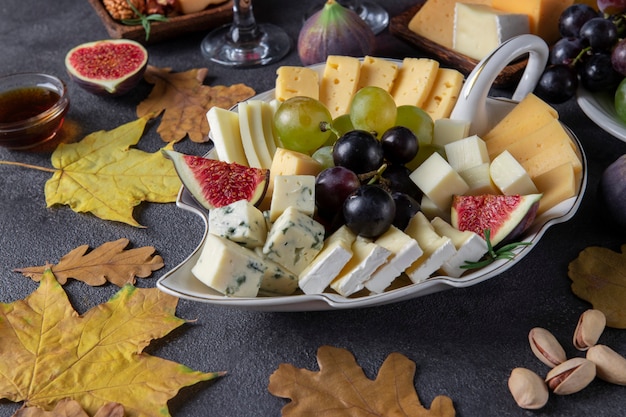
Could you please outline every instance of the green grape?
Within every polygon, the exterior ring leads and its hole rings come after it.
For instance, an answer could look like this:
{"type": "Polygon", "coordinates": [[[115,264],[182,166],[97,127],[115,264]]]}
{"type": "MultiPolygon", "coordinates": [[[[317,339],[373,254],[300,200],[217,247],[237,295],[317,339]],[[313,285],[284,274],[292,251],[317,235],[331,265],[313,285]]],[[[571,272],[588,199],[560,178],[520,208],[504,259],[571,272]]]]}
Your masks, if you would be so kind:
{"type": "Polygon", "coordinates": [[[626,78],[621,81],[616,90],[615,95],[615,108],[619,119],[626,123],[626,78]]]}
{"type": "Polygon", "coordinates": [[[332,130],[331,134],[323,146],[332,146],[340,136],[354,129],[350,120],[349,114],[345,114],[337,117],[331,122],[332,130]]]}
{"type": "Polygon", "coordinates": [[[363,130],[374,133],[379,139],[385,131],[395,125],[397,113],[397,109],[393,97],[386,91],[380,87],[368,86],[360,89],[354,96],[351,103],[349,112],[350,120],[354,128],[359,130],[363,130]]]}
{"type": "Polygon", "coordinates": [[[324,169],[329,168],[334,166],[333,153],[333,146],[323,146],[318,149],[312,154],[312,158],[320,163],[324,169]]]}
{"type": "Polygon", "coordinates": [[[410,129],[417,137],[420,145],[427,145],[432,143],[433,135],[434,123],[430,115],[425,111],[417,106],[409,105],[402,105],[397,107],[397,116],[395,124],[398,126],[403,126],[410,129]]]}
{"type": "Polygon", "coordinates": [[[310,155],[327,141],[332,132],[329,129],[323,128],[323,124],[331,125],[332,119],[329,110],[319,101],[310,97],[297,96],[289,99],[280,104],[274,116],[274,128],[279,140],[284,148],[310,155]]]}

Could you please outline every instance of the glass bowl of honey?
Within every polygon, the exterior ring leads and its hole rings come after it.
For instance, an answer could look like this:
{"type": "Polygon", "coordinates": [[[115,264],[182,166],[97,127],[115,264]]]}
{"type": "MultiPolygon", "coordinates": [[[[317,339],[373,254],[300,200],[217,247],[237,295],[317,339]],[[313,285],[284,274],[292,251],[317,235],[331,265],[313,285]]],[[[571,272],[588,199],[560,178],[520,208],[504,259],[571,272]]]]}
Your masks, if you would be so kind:
{"type": "Polygon", "coordinates": [[[18,73],[4,76],[0,76],[0,146],[11,149],[25,149],[32,148],[54,138],[61,128],[66,114],[69,108],[69,98],[65,83],[57,77],[41,73],[18,73]]]}

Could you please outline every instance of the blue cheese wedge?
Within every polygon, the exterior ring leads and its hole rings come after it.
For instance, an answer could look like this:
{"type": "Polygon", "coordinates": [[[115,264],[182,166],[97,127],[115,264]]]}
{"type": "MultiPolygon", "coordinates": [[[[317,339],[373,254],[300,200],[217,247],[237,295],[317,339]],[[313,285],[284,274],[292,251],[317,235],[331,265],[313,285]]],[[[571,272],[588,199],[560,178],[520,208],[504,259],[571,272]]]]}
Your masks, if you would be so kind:
{"type": "Polygon", "coordinates": [[[368,239],[358,236],[352,244],[352,249],[353,255],[335,279],[331,282],[330,287],[338,293],[347,297],[362,289],[366,280],[370,277],[373,272],[386,262],[391,253],[388,249],[378,245],[368,239]]]}
{"type": "Polygon", "coordinates": [[[264,245],[267,235],[267,224],[263,213],[252,204],[246,200],[239,200],[228,205],[210,210],[209,215],[209,233],[226,238],[249,248],[254,248],[264,245]]]}
{"type": "Polygon", "coordinates": [[[455,254],[456,250],[450,238],[438,235],[434,228],[422,212],[418,212],[410,221],[405,231],[410,236],[416,239],[423,251],[423,255],[414,262],[405,272],[413,283],[418,283],[427,279],[455,254]]]}
{"type": "Polygon", "coordinates": [[[323,248],[325,230],[324,226],[307,215],[301,212],[291,205],[276,219],[268,233],[267,239],[263,247],[264,257],[277,263],[291,272],[298,275],[309,265],[323,248]]]}
{"type": "Polygon", "coordinates": [[[387,262],[378,268],[365,283],[365,287],[373,293],[381,293],[414,262],[423,254],[423,252],[416,240],[412,238],[398,228],[391,226],[389,230],[375,240],[376,244],[392,252],[387,262]]]}
{"type": "Polygon", "coordinates": [[[449,258],[441,267],[441,271],[448,276],[456,278],[460,277],[467,269],[461,267],[467,262],[474,262],[479,261],[488,250],[486,242],[481,236],[471,231],[460,231],[441,218],[437,217],[432,220],[431,223],[436,231],[439,235],[449,237],[456,248],[456,253],[449,258]]]}
{"type": "Polygon", "coordinates": [[[281,296],[294,294],[298,287],[298,277],[278,264],[270,260],[265,258],[262,252],[262,248],[258,247],[254,249],[256,254],[263,259],[267,268],[262,278],[258,296],[281,296]]]}
{"type": "Polygon", "coordinates": [[[340,272],[351,258],[353,254],[351,246],[357,237],[347,226],[343,225],[325,240],[323,248],[310,265],[307,266],[301,273],[299,277],[299,286],[305,294],[318,294],[323,292],[340,272]]]}
{"type": "Polygon", "coordinates": [[[293,206],[299,211],[310,216],[314,215],[315,207],[315,198],[314,194],[315,186],[315,176],[311,175],[278,175],[274,177],[272,200],[271,200],[269,217],[271,221],[275,221],[288,207],[293,206]]]}
{"type": "Polygon", "coordinates": [[[261,282],[267,268],[266,263],[251,250],[227,239],[208,233],[201,253],[191,272],[195,277],[206,285],[228,297],[257,297],[261,282]]]}

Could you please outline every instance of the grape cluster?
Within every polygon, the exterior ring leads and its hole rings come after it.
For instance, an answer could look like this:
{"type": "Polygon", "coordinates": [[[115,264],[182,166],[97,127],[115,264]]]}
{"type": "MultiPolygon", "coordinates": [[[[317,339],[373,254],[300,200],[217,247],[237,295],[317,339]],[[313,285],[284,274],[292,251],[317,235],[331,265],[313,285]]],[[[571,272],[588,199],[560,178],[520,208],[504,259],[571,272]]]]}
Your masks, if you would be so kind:
{"type": "Polygon", "coordinates": [[[561,37],[550,49],[549,62],[538,83],[534,93],[546,101],[555,104],[565,102],[574,96],[579,85],[592,92],[607,91],[615,91],[626,75],[626,41],[622,39],[626,30],[626,0],[598,0],[598,11],[585,4],[575,4],[567,8],[560,16],[558,25],[561,37]]]}

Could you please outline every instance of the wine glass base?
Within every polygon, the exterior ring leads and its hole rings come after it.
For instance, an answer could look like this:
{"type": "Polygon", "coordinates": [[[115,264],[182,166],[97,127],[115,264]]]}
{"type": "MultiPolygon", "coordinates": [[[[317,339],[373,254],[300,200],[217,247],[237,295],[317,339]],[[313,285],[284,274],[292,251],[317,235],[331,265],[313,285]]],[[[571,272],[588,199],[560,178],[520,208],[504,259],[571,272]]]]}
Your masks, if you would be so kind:
{"type": "Polygon", "coordinates": [[[257,24],[258,28],[259,36],[254,40],[243,42],[234,42],[230,37],[231,25],[229,24],[216,29],[208,34],[201,43],[201,50],[204,56],[214,62],[225,66],[234,67],[249,67],[265,65],[282,59],[289,51],[291,47],[291,41],[288,35],[279,27],[269,24],[257,24]]]}

